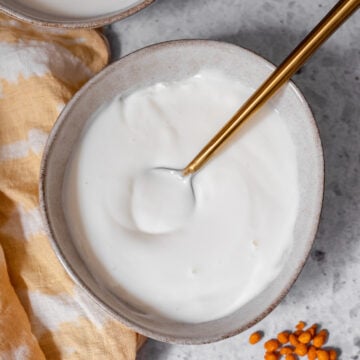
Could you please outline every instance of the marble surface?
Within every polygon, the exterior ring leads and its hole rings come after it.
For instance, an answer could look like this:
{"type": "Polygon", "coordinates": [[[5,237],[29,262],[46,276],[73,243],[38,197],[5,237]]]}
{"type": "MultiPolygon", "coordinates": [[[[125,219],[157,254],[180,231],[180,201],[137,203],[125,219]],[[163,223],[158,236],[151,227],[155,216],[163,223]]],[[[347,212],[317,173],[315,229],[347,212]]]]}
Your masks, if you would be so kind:
{"type": "MultiPolygon", "coordinates": [[[[329,40],[294,78],[312,108],[319,126],[324,149],[326,166],[326,187],[322,217],[316,241],[306,265],[296,283],[281,304],[267,318],[250,330],[263,329],[268,337],[282,329],[292,327],[299,319],[321,323],[329,329],[331,334],[329,344],[341,349],[341,360],[360,360],[360,159],[360,10],[329,40]]],[[[134,16],[111,26],[105,31],[110,40],[114,59],[147,45],[172,39],[193,38],[215,39],[234,43],[253,50],[277,65],[336,1],[328,0],[158,0],[154,5],[134,16]]],[[[149,340],[138,355],[138,360],[204,360],[263,359],[262,345],[253,347],[247,344],[249,331],[228,340],[208,345],[194,346],[171,345],[149,340]]]]}

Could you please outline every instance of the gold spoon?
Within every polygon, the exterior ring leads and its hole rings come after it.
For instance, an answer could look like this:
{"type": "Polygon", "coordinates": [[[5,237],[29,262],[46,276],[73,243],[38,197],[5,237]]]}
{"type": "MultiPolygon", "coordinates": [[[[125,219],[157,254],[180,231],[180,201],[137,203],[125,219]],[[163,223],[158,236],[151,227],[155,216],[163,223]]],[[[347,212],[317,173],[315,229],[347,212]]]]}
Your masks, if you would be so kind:
{"type": "Polygon", "coordinates": [[[252,115],[278,91],[296,72],[306,61],[340,26],[349,17],[357,10],[360,5],[360,0],[340,0],[321,21],[293,51],[242,106],[224,126],[205,146],[191,162],[187,165],[183,171],[184,176],[193,174],[199,170],[214,154],[239,127],[246,120],[252,115]]]}
{"type": "Polygon", "coordinates": [[[264,105],[291,77],[332,33],[351,15],[360,7],[360,0],[340,0],[323,19],[268,78],[243,105],[224,126],[205,146],[187,166],[181,170],[162,167],[150,169],[140,176],[135,184],[134,209],[143,209],[140,213],[133,213],[135,221],[140,229],[149,233],[165,233],[179,228],[191,214],[195,204],[195,195],[192,182],[193,174],[197,172],[216,152],[239,127],[246,120],[264,105]]]}

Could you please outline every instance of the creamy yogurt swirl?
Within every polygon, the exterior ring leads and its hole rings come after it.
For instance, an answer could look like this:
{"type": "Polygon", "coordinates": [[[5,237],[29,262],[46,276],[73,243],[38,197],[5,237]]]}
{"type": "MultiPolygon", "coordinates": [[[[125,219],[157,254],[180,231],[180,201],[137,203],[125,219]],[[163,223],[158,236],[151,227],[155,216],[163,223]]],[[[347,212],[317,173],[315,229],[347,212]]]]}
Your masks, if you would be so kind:
{"type": "MultiPolygon", "coordinates": [[[[293,233],[298,207],[299,192],[297,174],[296,150],[285,120],[276,109],[268,105],[256,116],[245,124],[231,143],[195,176],[193,180],[196,203],[191,215],[182,219],[181,226],[169,227],[164,234],[146,232],[134,215],[142,211],[140,202],[134,201],[134,186],[143,172],[155,167],[183,168],[209,139],[231,116],[253,90],[213,69],[181,81],[157,84],[137,91],[125,97],[118,97],[95,115],[77,145],[68,166],[64,184],[64,210],[71,233],[83,258],[94,275],[103,285],[123,299],[146,312],[185,322],[196,323],[213,320],[228,315],[249,301],[266,287],[282,269],[283,260],[293,243],[293,233]]],[[[170,209],[172,205],[170,197],[163,203],[170,209]]]]}

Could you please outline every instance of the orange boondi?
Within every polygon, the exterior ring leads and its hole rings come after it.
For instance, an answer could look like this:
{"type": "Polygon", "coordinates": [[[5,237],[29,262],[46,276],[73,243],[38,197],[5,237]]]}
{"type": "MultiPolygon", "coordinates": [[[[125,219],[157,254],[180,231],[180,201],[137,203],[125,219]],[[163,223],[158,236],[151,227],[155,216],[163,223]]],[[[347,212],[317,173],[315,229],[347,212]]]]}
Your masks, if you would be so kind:
{"type": "Polygon", "coordinates": [[[284,331],[284,332],[279,333],[277,337],[278,341],[282,344],[285,344],[289,342],[289,337],[290,333],[288,331],[284,331]]]}
{"type": "Polygon", "coordinates": [[[280,354],[283,355],[292,354],[294,352],[294,348],[290,346],[285,346],[280,349],[280,354]]]}
{"type": "Polygon", "coordinates": [[[271,352],[275,351],[279,348],[280,344],[278,340],[274,339],[271,339],[266,342],[265,341],[264,348],[267,350],[265,351],[271,352]]]}
{"type": "Polygon", "coordinates": [[[312,337],[310,333],[306,331],[302,333],[298,338],[299,342],[303,344],[307,344],[311,341],[312,337]]]}
{"type": "Polygon", "coordinates": [[[315,360],[317,356],[316,352],[316,348],[313,346],[311,346],[308,351],[308,360],[315,360]]]}
{"type": "Polygon", "coordinates": [[[304,329],[306,324],[305,323],[304,321],[298,321],[300,322],[296,325],[296,329],[298,330],[302,330],[304,329]]]}
{"type": "MultiPolygon", "coordinates": [[[[300,321],[296,326],[294,332],[286,331],[278,332],[277,339],[272,338],[264,343],[265,352],[264,357],[265,360],[276,360],[280,359],[291,360],[299,360],[299,357],[307,357],[308,360],[337,360],[338,356],[336,350],[332,348],[323,349],[323,345],[327,342],[329,334],[327,330],[325,329],[318,331],[318,324],[312,324],[309,328],[305,329],[306,324],[304,321],[300,321]]],[[[251,344],[255,344],[260,341],[263,336],[262,332],[258,331],[250,335],[249,341],[251,344]]]]}
{"type": "Polygon", "coordinates": [[[278,360],[280,356],[279,353],[275,352],[266,352],[264,358],[266,360],[278,360]]]}
{"type": "Polygon", "coordinates": [[[307,354],[308,350],[307,346],[305,344],[299,343],[296,347],[294,352],[298,355],[301,356],[303,356],[307,354]]]}
{"type": "Polygon", "coordinates": [[[252,333],[249,338],[249,343],[253,345],[259,342],[262,338],[262,333],[259,331],[252,333]]]}
{"type": "Polygon", "coordinates": [[[317,358],[320,360],[328,360],[330,359],[329,356],[328,352],[325,350],[318,350],[317,353],[317,358]]]}
{"type": "Polygon", "coordinates": [[[337,360],[338,356],[337,358],[337,353],[335,349],[331,349],[327,352],[329,352],[329,356],[330,360],[337,360]]]}

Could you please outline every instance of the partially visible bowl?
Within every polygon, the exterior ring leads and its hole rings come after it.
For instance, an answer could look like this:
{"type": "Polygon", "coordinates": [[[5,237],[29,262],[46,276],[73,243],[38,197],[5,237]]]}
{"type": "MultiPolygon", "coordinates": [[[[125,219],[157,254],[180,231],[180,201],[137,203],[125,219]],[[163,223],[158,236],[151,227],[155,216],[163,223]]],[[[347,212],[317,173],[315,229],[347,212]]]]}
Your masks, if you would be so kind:
{"type": "Polygon", "coordinates": [[[58,27],[61,28],[92,28],[104,26],[125,18],[143,9],[153,3],[156,0],[134,0],[133,3],[125,6],[121,6],[115,11],[110,13],[106,13],[94,16],[86,16],[84,17],[68,15],[58,15],[50,11],[45,12],[39,10],[33,6],[24,4],[24,0],[19,1],[13,0],[0,0],[0,11],[19,20],[38,25],[58,27]]]}
{"type": "Polygon", "coordinates": [[[269,74],[275,67],[254,53],[234,45],[212,41],[194,40],[168,42],[152,46],[138,51],[123,58],[104,70],[85,85],[73,98],[61,114],[50,135],[43,157],[40,182],[40,196],[41,206],[50,239],[61,262],[75,281],[82,286],[97,303],[126,325],[138,332],[158,340],[174,343],[193,344],[207,343],[227,338],[245,330],[266,316],[281,300],[287,293],[299,274],[307,258],[316,234],[322,204],[324,176],[322,148],[314,118],[305,100],[292,81],[273,99],[279,112],[287,119],[290,132],[296,147],[300,193],[300,203],[294,231],[294,245],[284,259],[283,269],[273,282],[255,298],[232,314],[220,319],[198,324],[186,324],[139,312],[135,307],[102,288],[94,279],[78,251],[70,235],[62,208],[62,189],[65,170],[73,149],[86,123],[97,109],[121,93],[125,94],[159,82],[179,80],[189,77],[204,69],[219,69],[250,87],[256,88],[269,74]]]}

